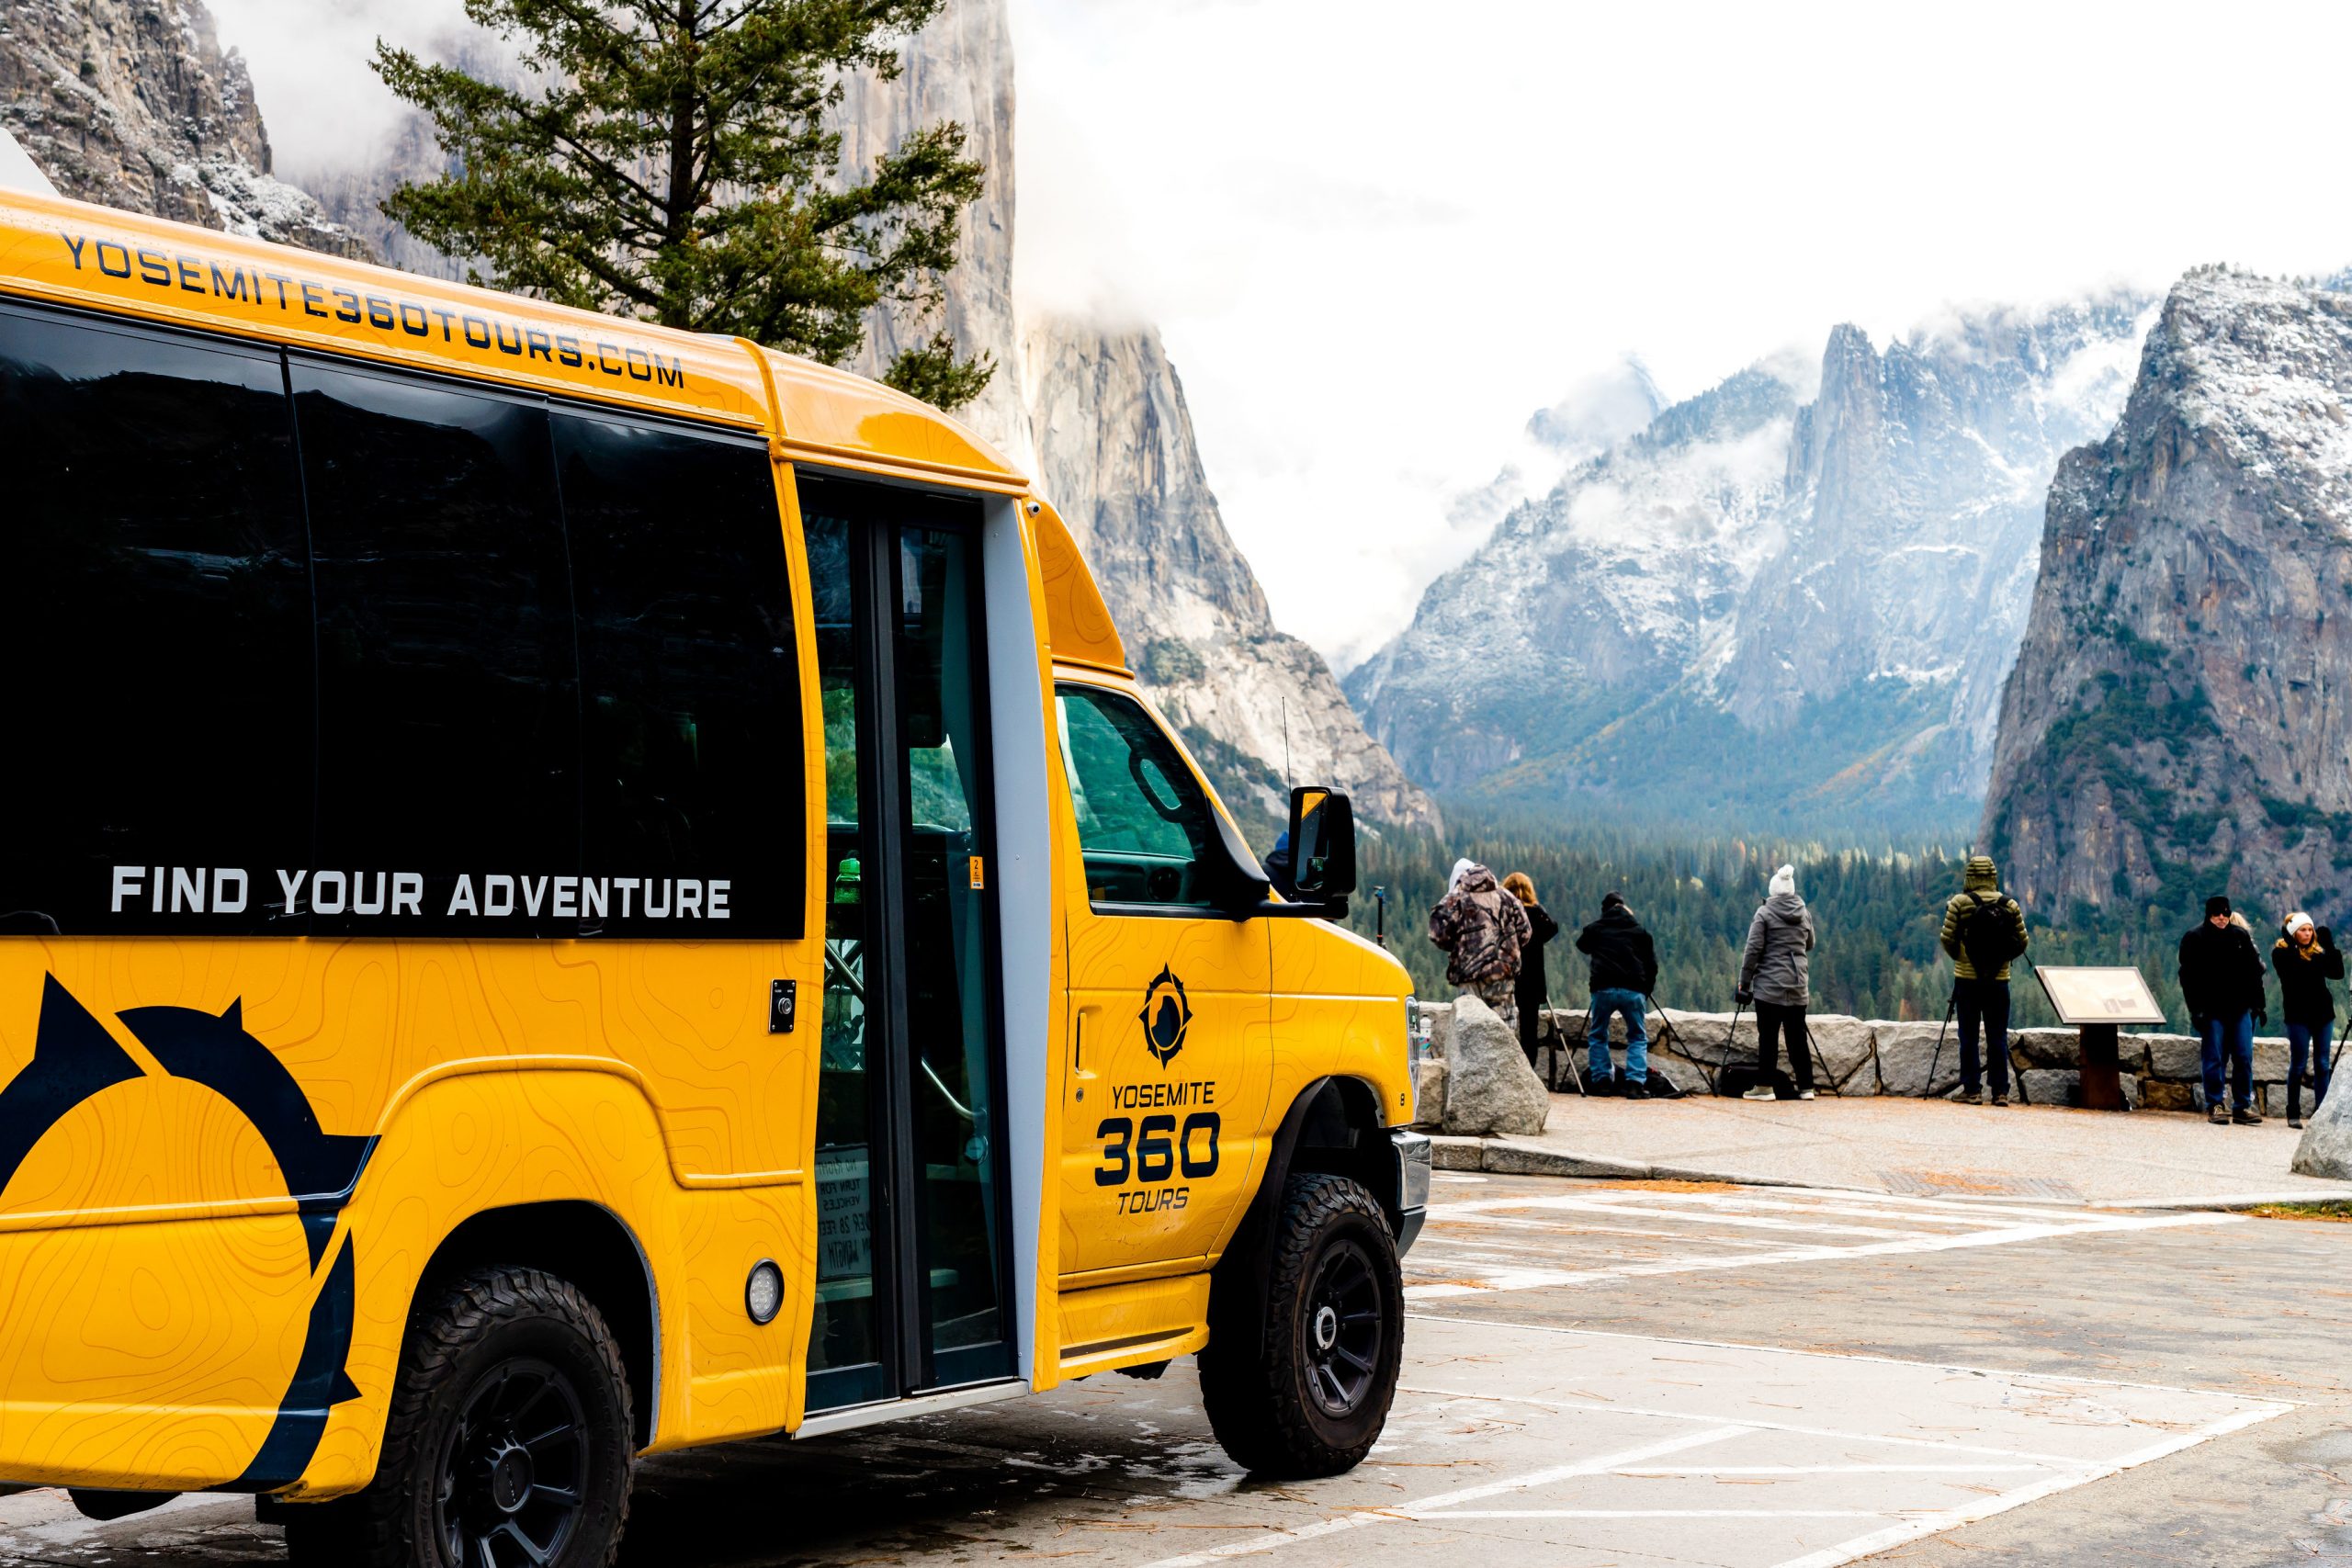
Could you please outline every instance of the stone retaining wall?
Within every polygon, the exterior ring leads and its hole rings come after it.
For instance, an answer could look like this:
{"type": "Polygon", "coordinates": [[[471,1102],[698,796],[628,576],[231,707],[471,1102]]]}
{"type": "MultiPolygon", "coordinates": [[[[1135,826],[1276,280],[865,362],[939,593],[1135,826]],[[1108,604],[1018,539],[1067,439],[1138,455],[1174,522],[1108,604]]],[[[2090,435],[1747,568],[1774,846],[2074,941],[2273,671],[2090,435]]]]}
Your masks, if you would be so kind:
{"type": "MultiPolygon", "coordinates": [[[[1926,1081],[1936,1056],[1940,1021],[1889,1021],[1815,1013],[1809,1020],[1817,1089],[1823,1095],[1948,1095],[1960,1086],[1957,1026],[1945,1031],[1932,1085],[1926,1081]]],[[[1705,1094],[1712,1075],[1728,1064],[1754,1065],[1758,1037],[1752,1014],[1740,1014],[1735,1037],[1732,1014],[1666,1011],[1649,1016],[1650,1071],[1663,1074],[1686,1093],[1705,1094]]],[[[2189,1035],[2125,1033],[2119,1043],[2126,1102],[2159,1110],[2202,1111],[2204,1104],[2199,1042],[2189,1035]]],[[[2073,1029],[2013,1029],[2008,1043],[2017,1097],[2034,1104],[2066,1104],[2079,1101],[2078,1035],[2073,1029]]],[[[1421,1122],[1436,1122],[1443,1111],[1445,1045],[1450,1028],[1451,1004],[1422,1003],[1431,1039],[1418,1069],[1421,1122]]],[[[2254,1067],[2258,1103],[2267,1114],[2284,1116],[2289,1055],[2285,1039],[2267,1037],[2255,1041],[2254,1067]]],[[[1582,1066],[1588,1014],[1581,1010],[1553,1010],[1548,1014],[1582,1066]]],[[[1622,1067],[1624,1024],[1612,1020],[1611,1037],[1622,1067]]],[[[2314,1109],[2308,1084],[2301,1092],[2304,1111],[2314,1109]]]]}

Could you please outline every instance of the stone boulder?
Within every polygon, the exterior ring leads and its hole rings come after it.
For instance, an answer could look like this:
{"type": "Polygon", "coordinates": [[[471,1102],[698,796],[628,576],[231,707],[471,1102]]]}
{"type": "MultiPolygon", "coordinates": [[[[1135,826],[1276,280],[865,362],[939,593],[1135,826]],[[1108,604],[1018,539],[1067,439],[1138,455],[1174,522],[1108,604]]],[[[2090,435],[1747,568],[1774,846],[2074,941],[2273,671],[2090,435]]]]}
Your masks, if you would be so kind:
{"type": "Polygon", "coordinates": [[[2253,1043],[2252,1060],[2252,1077],[2256,1083],[2283,1082],[2288,1075],[2290,1060],[2289,1043],[2282,1037],[2256,1037],[2253,1043]]]}
{"type": "Polygon", "coordinates": [[[2331,1094],[2307,1122],[2291,1163],[2292,1170],[2301,1175],[2335,1179],[2352,1180],[2352,1093],[2342,1089],[2340,1078],[2331,1083],[2331,1094]]]}
{"type": "Polygon", "coordinates": [[[1874,1031],[1871,1022],[1844,1015],[1825,1015],[1807,1020],[1817,1088],[1824,1090],[1834,1088],[1846,1094],[1877,1094],[1878,1083],[1870,1065],[1874,1045],[1874,1031]]]}
{"type": "Polygon", "coordinates": [[[1874,1026],[1873,1037],[1876,1068],[1883,1094],[1914,1097],[1948,1095],[1960,1083],[1957,1028],[1945,1029],[1939,1021],[1880,1022],[1874,1026]],[[1939,1032],[1941,1035],[1940,1059],[1936,1058],[1939,1032]],[[1932,1063],[1934,1074],[1932,1086],[1928,1080],[1932,1063]]]}
{"type": "Polygon", "coordinates": [[[1541,1080],[1527,1064],[1515,1032],[1476,996],[1464,993],[1455,999],[1446,1065],[1445,1105],[1442,1124],[1447,1134],[1468,1136],[1504,1135],[1532,1136],[1543,1132],[1551,1102],[1541,1080]]]}
{"type": "MultiPolygon", "coordinates": [[[[2018,1074],[2017,1087],[2026,1103],[2037,1106],[2081,1107],[2082,1098],[2079,1069],[2026,1068],[2018,1074]]],[[[2142,1103],[2142,1085],[2138,1076],[2127,1072],[2118,1075],[2123,1101],[2128,1110],[2138,1110],[2142,1103]]]]}
{"type": "MultiPolygon", "coordinates": [[[[2148,1034],[2136,1037],[2136,1043],[2145,1050],[2148,1076],[2178,1083],[2194,1083],[2201,1080],[2201,1043],[2195,1036],[2169,1034],[2148,1034]]],[[[2134,1040],[2121,1042],[2121,1051],[2128,1056],[2134,1040]]]]}
{"type": "Polygon", "coordinates": [[[1447,1065],[1443,1059],[1424,1055],[1415,1066],[1416,1122],[1423,1126],[1442,1123],[1445,1103],[1447,1065]]]}
{"type": "MultiPolygon", "coordinates": [[[[2008,1037],[2011,1054],[2022,1068],[2071,1069],[2079,1066],[2080,1052],[2078,1031],[2069,1028],[2034,1028],[2010,1031],[2008,1037]]],[[[2132,1055],[2132,1048],[2127,1042],[2119,1047],[2127,1059],[2132,1055]]],[[[1956,1021],[1951,1033],[1957,1037],[1956,1021]]]]}

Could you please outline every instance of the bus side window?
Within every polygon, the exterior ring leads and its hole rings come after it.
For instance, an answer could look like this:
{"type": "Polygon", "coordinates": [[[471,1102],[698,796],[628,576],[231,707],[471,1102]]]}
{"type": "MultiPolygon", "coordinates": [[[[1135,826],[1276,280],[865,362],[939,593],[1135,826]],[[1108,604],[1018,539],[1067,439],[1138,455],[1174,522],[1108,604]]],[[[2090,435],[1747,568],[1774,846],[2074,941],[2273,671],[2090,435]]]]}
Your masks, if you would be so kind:
{"type": "Polygon", "coordinates": [[[281,364],[277,355],[15,308],[0,308],[0,468],[8,491],[0,511],[0,661],[7,676],[8,756],[0,778],[0,934],[254,934],[301,929],[284,916],[274,868],[308,865],[311,830],[311,669],[308,566],[281,364]]]}
{"type": "Polygon", "coordinates": [[[1065,683],[1057,694],[1065,764],[1077,813],[1090,898],[1095,906],[1146,905],[1194,908],[1210,907],[1199,869],[1217,843],[1212,807],[1182,759],[1141,705],[1129,696],[1098,688],[1065,683]]]}
{"type": "Polygon", "coordinates": [[[628,918],[616,899],[602,920],[583,917],[583,926],[607,933],[795,940],[803,934],[806,839],[800,683],[786,556],[771,463],[763,445],[614,418],[559,412],[553,426],[573,572],[582,681],[586,875],[592,880],[633,876],[649,889],[628,918]]]}
{"type": "Polygon", "coordinates": [[[291,371],[314,556],[320,674],[319,844],[312,895],[317,931],[514,936],[572,934],[551,896],[551,879],[578,874],[578,712],[566,568],[543,401],[298,361],[291,371]],[[420,907],[390,908],[379,878],[392,869],[423,874],[420,907]]]}

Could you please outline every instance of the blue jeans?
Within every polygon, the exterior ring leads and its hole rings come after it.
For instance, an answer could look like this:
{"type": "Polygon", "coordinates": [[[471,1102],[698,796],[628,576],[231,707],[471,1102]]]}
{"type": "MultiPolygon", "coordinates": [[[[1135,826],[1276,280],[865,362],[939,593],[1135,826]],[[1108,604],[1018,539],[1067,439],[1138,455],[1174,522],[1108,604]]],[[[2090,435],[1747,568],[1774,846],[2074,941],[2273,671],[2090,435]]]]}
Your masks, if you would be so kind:
{"type": "Polygon", "coordinates": [[[2290,1058],[2290,1094],[2299,1096],[2301,1084],[2309,1080],[2313,1091],[2313,1109],[2324,1099],[2328,1089],[2334,1021],[2313,1026],[2290,1022],[2286,1025],[2290,1058]],[[2305,1078],[2307,1065],[2311,1077],[2305,1078]]]}
{"type": "Polygon", "coordinates": [[[1612,1069],[1609,1023],[1612,1013],[1626,1020],[1626,1079],[1636,1084],[1645,1082],[1647,1052],[1644,997],[1627,989],[1611,988],[1593,991],[1588,1024],[1588,1077],[1597,1080],[1609,1077],[1612,1069]]]}
{"type": "Polygon", "coordinates": [[[2252,1100],[2252,1065],[2253,1022],[2250,1010],[2205,1019],[2201,1031],[2201,1066],[2207,1108],[2224,1105],[2223,1078],[2226,1052],[2235,1110],[2250,1110],[2252,1100]]]}

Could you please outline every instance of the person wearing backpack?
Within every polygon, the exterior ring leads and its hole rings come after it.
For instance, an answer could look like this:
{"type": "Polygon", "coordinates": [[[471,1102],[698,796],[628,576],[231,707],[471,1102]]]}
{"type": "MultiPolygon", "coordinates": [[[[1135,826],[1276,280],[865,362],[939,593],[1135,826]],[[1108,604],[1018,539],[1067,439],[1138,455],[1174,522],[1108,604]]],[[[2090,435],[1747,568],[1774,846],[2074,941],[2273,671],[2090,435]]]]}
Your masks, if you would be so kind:
{"type": "Polygon", "coordinates": [[[1815,1100],[1807,1021],[1809,999],[1809,955],[1816,941],[1811,914],[1796,891],[1793,865],[1783,864],[1770,877],[1768,899],[1755,911],[1745,947],[1736,1001],[1742,1006],[1753,1005],[1758,1037],[1758,1082],[1741,1097],[1752,1100],[1774,1100],[1780,1038],[1785,1035],[1797,1100],[1815,1100]]]}
{"type": "Polygon", "coordinates": [[[2217,894],[2206,901],[2206,919],[2184,936],[2179,943],[2177,976],[2182,995],[2200,1040],[2204,1094],[2211,1122],[2219,1124],[2259,1125],[2263,1120],[2252,1104],[2252,1053],[2255,1024],[2268,1021],[2265,1002],[2265,968],[2243,918],[2235,915],[2228,897],[2217,894]],[[2224,1100],[2225,1069],[2232,1093],[2224,1100]],[[2225,1100],[2234,1100],[2233,1114],[2225,1100]]]}
{"type": "Polygon", "coordinates": [[[1449,954],[1447,979],[1451,985],[1477,996],[1517,1034],[1516,987],[1522,948],[1532,934],[1532,924],[1520,899],[1502,890],[1491,869],[1465,859],[1456,863],[1448,895],[1430,911],[1429,940],[1449,954]]]}
{"type": "Polygon", "coordinates": [[[2287,1088],[2289,1126],[2301,1128],[2301,1089],[2308,1067],[2316,1106],[2326,1098],[2335,1015],[2333,983],[2344,979],[2346,967],[2328,928],[2317,926],[2307,913],[2290,913],[2271,953],[2271,965],[2278,976],[2290,1059],[2287,1088]]]}
{"type": "Polygon", "coordinates": [[[1993,1105],[2007,1105],[2009,1070],[2007,1039],[2010,1011],[2010,964],[2028,950],[2029,938],[2019,904],[2001,891],[1996,864],[1988,855],[1975,854],[1966,863],[1962,891],[1946,902],[1939,943],[1952,963],[1955,976],[1953,1000],[1959,1026],[1962,1088],[1957,1099],[1967,1105],[1983,1103],[1984,1066],[1988,1066],[1993,1105]],[[1980,1027],[1985,1050],[1979,1058],[1980,1027]]]}

